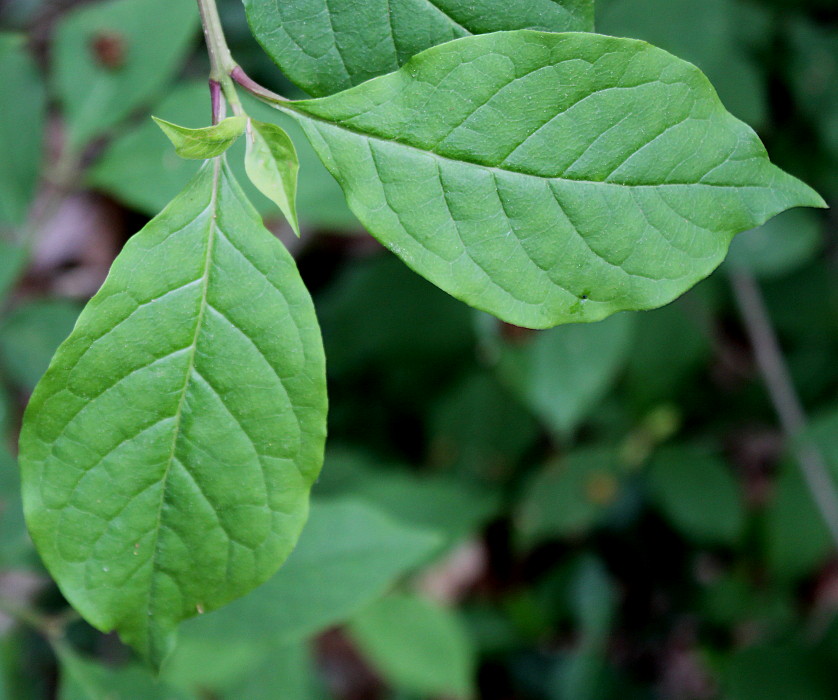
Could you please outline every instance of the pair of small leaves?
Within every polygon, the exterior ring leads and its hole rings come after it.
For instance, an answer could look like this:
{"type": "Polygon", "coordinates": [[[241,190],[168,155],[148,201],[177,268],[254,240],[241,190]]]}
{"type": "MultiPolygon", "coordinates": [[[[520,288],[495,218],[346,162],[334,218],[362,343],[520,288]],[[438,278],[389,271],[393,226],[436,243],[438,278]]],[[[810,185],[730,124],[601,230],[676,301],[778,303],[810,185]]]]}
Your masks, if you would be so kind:
{"type": "Polygon", "coordinates": [[[247,147],[245,159],[246,173],[255,186],[278,206],[295,232],[299,236],[299,224],[295,206],[299,164],[294,144],[286,132],[278,126],[238,115],[223,120],[219,123],[209,127],[195,129],[183,127],[155,117],[155,121],[172,142],[178,155],[187,159],[208,159],[220,156],[247,131],[247,147]]]}
{"type": "MultiPolygon", "coordinates": [[[[100,629],[115,629],[155,664],[163,660],[177,622],[241,596],[272,574],[293,546],[305,517],[309,489],[322,461],[326,407],[323,352],[312,304],[289,255],[264,228],[218,155],[170,206],[128,245],[32,396],[22,436],[21,454],[27,522],[46,563],[72,604],[100,629]]],[[[814,191],[772,165],[754,132],[728,114],[699,70],[641,42],[589,34],[516,31],[468,37],[426,50],[392,73],[330,97],[278,105],[299,121],[321,158],[343,187],[351,207],[369,231],[418,272],[455,296],[517,325],[546,328],[563,322],[597,320],[619,310],[660,307],[717,267],[733,235],[793,206],[824,206],[814,191]]],[[[268,143],[250,169],[281,205],[291,209],[290,167],[280,172],[269,159],[288,162],[290,149],[280,134],[278,151],[251,119],[252,152],[260,135],[268,143]]],[[[185,153],[214,154],[242,125],[234,121],[198,136],[169,128],[185,153]]]]}

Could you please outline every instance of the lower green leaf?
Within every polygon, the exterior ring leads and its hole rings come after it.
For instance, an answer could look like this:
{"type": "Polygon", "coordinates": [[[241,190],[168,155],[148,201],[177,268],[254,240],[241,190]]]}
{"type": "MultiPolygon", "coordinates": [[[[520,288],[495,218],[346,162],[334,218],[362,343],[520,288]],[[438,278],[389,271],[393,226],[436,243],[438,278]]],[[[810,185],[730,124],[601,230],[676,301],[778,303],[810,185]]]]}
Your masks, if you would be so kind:
{"type": "Polygon", "coordinates": [[[27,408],[20,446],[24,503],[28,527],[47,567],[70,602],[95,628],[113,630],[157,666],[171,647],[174,629],[181,620],[220,607],[269,578],[292,550],[307,515],[309,490],[322,464],[326,413],[325,370],[321,339],[311,300],[287,251],[265,228],[221,159],[206,164],[177,199],[126,245],[102,288],[81,315],[72,335],[60,348],[27,408]]]}

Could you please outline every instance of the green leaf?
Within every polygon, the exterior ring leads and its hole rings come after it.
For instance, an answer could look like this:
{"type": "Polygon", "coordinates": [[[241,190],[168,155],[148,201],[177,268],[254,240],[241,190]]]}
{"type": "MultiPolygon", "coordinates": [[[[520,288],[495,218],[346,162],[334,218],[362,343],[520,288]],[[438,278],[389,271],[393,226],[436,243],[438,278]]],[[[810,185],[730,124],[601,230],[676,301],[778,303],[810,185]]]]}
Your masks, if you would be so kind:
{"type": "MultiPolygon", "coordinates": [[[[142,119],[136,127],[114,141],[88,174],[90,184],[107,192],[122,202],[151,216],[156,215],[186,184],[198,169],[198,164],[177,157],[167,140],[150,120],[142,119]]],[[[303,224],[339,230],[359,230],[360,225],[349,210],[339,186],[317,157],[295,120],[243,95],[242,99],[246,112],[254,117],[275,120],[295,138],[301,165],[297,210],[303,224]]],[[[174,123],[199,126],[206,121],[206,82],[186,82],[175,87],[165,99],[154,107],[153,112],[174,123]]],[[[265,217],[274,213],[275,205],[267,200],[249,183],[242,163],[244,144],[240,141],[230,149],[228,157],[234,174],[249,195],[252,191],[254,204],[265,217]]]]}
{"type": "Polygon", "coordinates": [[[442,475],[415,475],[405,468],[395,465],[383,465],[371,455],[349,450],[332,449],[327,453],[323,474],[317,485],[315,492],[319,497],[341,495],[358,497],[389,515],[395,520],[438,532],[450,542],[469,536],[485,524],[497,512],[498,504],[492,494],[471,483],[442,475]]]}
{"type": "MultiPolygon", "coordinates": [[[[41,164],[46,100],[41,79],[34,62],[26,50],[24,36],[0,33],[0,143],[0,214],[0,224],[19,225],[23,222],[34,194],[41,164]]],[[[0,257],[5,257],[5,250],[0,257]]]]}
{"type": "Polygon", "coordinates": [[[70,143],[77,148],[118,124],[144,103],[155,98],[172,77],[190,49],[198,24],[198,12],[190,0],[113,0],[84,6],[68,15],[58,27],[52,48],[54,59],[56,88],[63,104],[68,123],[70,143]]]}
{"type": "Polygon", "coordinates": [[[616,453],[608,448],[592,447],[574,450],[559,460],[549,464],[532,478],[526,486],[516,518],[516,523],[525,542],[530,545],[551,537],[571,537],[585,534],[599,523],[609,507],[618,497],[620,485],[620,471],[616,453]]]}
{"type": "Polygon", "coordinates": [[[458,618],[450,611],[420,597],[403,595],[390,595],[379,600],[364,609],[350,621],[349,630],[352,638],[361,651],[393,686],[421,694],[461,698],[473,697],[474,692],[475,660],[471,643],[458,618]]]}
{"type": "Polygon", "coordinates": [[[816,192],[772,165],[754,131],[725,112],[710,84],[696,68],[642,42],[590,34],[555,34],[521,31],[463,38],[431,49],[411,59],[400,71],[320,100],[283,103],[279,108],[296,114],[317,152],[344,189],[351,208],[370,232],[415,270],[456,297],[516,325],[544,328],[565,322],[595,321],[621,310],[653,308],[667,303],[718,267],[734,234],[761,224],[779,212],[795,206],[826,206],[816,192]]]}
{"type": "Polygon", "coordinates": [[[221,159],[208,162],[178,198],[125,246],[106,282],[82,314],[73,334],[60,348],[27,408],[20,445],[25,510],[30,531],[45,563],[70,603],[100,630],[117,629],[123,639],[158,666],[169,650],[176,625],[186,618],[224,605],[268,579],[291,551],[307,516],[309,491],[322,463],[326,410],[324,357],[312,303],[288,252],[265,228],[221,159]]]}
{"type": "Polygon", "coordinates": [[[298,0],[292,3],[281,3],[270,0],[243,0],[252,32],[265,50],[289,78],[312,95],[320,96],[334,93],[397,69],[414,55],[435,45],[465,36],[515,29],[538,29],[555,32],[593,30],[594,0],[484,0],[370,0],[361,4],[350,0],[298,0]]]}
{"type": "Polygon", "coordinates": [[[219,123],[212,126],[194,129],[180,126],[156,117],[151,117],[166,135],[175,147],[177,153],[181,158],[203,160],[218,156],[225,152],[239,137],[244,132],[247,120],[244,116],[234,116],[223,120],[219,123]]]}
{"type": "Polygon", "coordinates": [[[58,696],[59,700],[145,700],[187,700],[188,695],[165,685],[160,684],[156,678],[145,669],[136,665],[129,665],[116,668],[106,666],[81,656],[63,642],[58,647],[58,655],[61,667],[61,681],[58,696]]]}
{"type": "MultiPolygon", "coordinates": [[[[401,524],[371,507],[350,499],[324,503],[314,502],[310,519],[295,550],[284,567],[268,582],[252,594],[214,613],[190,621],[183,628],[184,637],[216,640],[220,653],[224,653],[221,644],[244,640],[261,646],[299,640],[345,620],[383,593],[396,579],[428,558],[440,546],[440,538],[434,533],[401,524]]],[[[171,665],[178,664],[176,652],[171,665]]]]}
{"type": "Polygon", "coordinates": [[[623,314],[598,323],[569,325],[534,334],[518,343],[500,341],[498,337],[487,336],[486,341],[489,354],[496,365],[500,377],[523,402],[554,431],[565,436],[571,435],[590,414],[614,383],[630,349],[636,320],[634,316],[623,314]]]}
{"type": "Polygon", "coordinates": [[[314,694],[312,680],[315,675],[315,668],[307,645],[300,642],[280,647],[274,651],[252,672],[220,696],[226,700],[275,700],[279,697],[283,700],[313,700],[320,697],[314,694]]]}
{"type": "Polygon", "coordinates": [[[299,237],[300,233],[296,209],[296,197],[299,162],[293,142],[285,130],[276,125],[249,119],[247,123],[247,148],[245,162],[247,173],[251,181],[262,193],[276,204],[299,237]]]}
{"type": "Polygon", "coordinates": [[[649,484],[654,501],[671,524],[687,538],[694,541],[699,545],[737,545],[742,535],[745,522],[745,514],[742,491],[727,465],[717,457],[698,447],[682,446],[662,449],[655,454],[649,472],[649,484]]]}
{"type": "Polygon", "coordinates": [[[58,299],[32,302],[18,307],[0,323],[0,359],[5,370],[14,383],[28,391],[32,390],[46,370],[56,350],[72,331],[80,311],[79,305],[73,302],[58,299]]]}

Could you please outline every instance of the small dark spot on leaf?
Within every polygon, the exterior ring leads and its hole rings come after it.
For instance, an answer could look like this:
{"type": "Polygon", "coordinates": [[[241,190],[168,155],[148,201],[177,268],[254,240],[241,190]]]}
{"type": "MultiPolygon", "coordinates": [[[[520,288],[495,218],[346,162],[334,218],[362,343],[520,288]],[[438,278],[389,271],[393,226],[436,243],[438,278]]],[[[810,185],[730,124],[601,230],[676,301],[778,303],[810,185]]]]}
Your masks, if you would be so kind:
{"type": "Polygon", "coordinates": [[[91,38],[89,46],[94,58],[98,64],[109,70],[118,70],[124,66],[126,57],[126,42],[123,35],[114,31],[100,31],[91,38]]]}

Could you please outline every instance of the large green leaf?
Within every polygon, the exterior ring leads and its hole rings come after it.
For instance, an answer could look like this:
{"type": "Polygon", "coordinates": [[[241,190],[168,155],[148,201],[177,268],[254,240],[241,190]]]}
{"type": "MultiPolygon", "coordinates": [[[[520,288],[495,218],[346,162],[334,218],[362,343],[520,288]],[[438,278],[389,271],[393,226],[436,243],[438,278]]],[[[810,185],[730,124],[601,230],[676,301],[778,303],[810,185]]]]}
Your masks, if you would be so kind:
{"type": "Polygon", "coordinates": [[[253,35],[289,78],[314,96],[328,95],[397,69],[415,54],[438,44],[469,35],[516,29],[538,29],[555,32],[574,31],[593,31],[594,0],[469,0],[368,0],[362,3],[351,0],[298,0],[294,2],[277,2],[273,0],[243,0],[253,35]]]}
{"type": "Polygon", "coordinates": [[[323,161],[344,188],[351,208],[372,233],[411,267],[454,296],[517,325],[543,328],[565,322],[598,320],[618,310],[660,307],[718,267],[734,234],[760,224],[781,211],[796,206],[825,206],[813,190],[772,165],[754,131],[725,112],[710,84],[697,68],[643,42],[596,35],[515,31],[463,38],[422,52],[396,72],[330,97],[278,105],[298,118],[323,161]]]}
{"type": "Polygon", "coordinates": [[[158,665],[170,647],[173,629],[179,621],[225,604],[269,578],[292,549],[308,513],[308,492],[320,469],[325,435],[325,371],[321,340],[311,301],[287,252],[263,226],[222,160],[210,161],[165,211],[127,244],[101,290],[84,311],[71,337],[62,345],[28,406],[20,445],[26,520],[44,561],[68,599],[96,628],[119,631],[123,639],[158,665]]]}
{"type": "Polygon", "coordinates": [[[112,0],[85,6],[73,12],[59,25],[53,47],[56,87],[63,104],[68,123],[70,140],[76,148],[119,123],[145,102],[155,97],[171,78],[188,51],[198,26],[198,12],[190,0],[112,0]]]}
{"type": "MultiPolygon", "coordinates": [[[[42,156],[43,127],[46,101],[41,79],[31,58],[26,52],[24,36],[0,33],[0,142],[0,212],[0,224],[22,224],[35,189],[42,156]]],[[[8,263],[4,261],[1,265],[5,267],[8,263]]]]}

